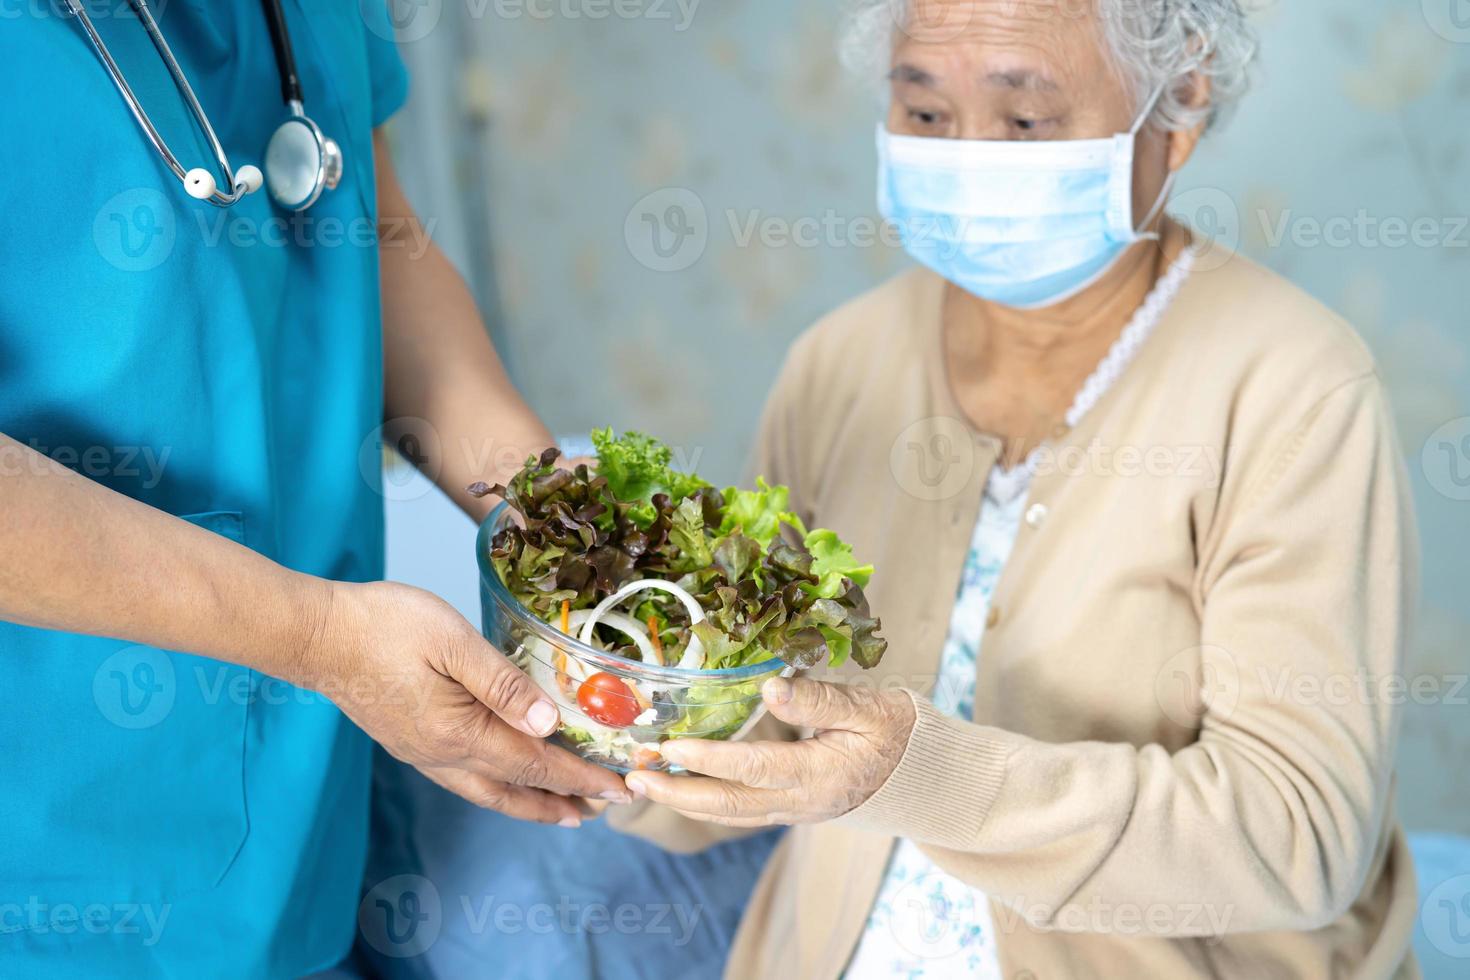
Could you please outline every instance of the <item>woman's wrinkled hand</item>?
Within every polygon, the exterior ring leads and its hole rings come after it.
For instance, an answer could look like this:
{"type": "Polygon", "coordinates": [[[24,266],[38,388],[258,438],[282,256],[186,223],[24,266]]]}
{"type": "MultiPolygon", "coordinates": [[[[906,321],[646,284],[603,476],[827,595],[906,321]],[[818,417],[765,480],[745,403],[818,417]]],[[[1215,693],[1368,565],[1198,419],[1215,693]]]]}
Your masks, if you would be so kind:
{"type": "Polygon", "coordinates": [[[895,769],[907,745],[916,716],[911,696],[902,691],[883,691],[806,679],[774,679],[764,685],[762,695],[771,713],[788,724],[817,729],[815,736],[795,742],[729,742],[685,739],[666,742],[661,748],[666,759],[690,770],[689,776],[650,772],[630,773],[626,782],[633,793],[668,806],[692,819],[739,827],[818,822],[833,819],[855,809],[875,793],[895,769]]]}

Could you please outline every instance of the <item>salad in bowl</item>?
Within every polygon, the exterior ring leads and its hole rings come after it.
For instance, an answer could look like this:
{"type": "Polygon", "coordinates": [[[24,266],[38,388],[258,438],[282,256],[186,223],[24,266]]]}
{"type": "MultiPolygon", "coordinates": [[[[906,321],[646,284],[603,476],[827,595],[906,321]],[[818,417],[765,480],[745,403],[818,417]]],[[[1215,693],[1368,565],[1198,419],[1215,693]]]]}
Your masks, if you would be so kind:
{"type": "Polygon", "coordinates": [[[657,747],[668,738],[734,739],[755,723],[763,710],[759,686],[771,677],[850,660],[867,669],[877,664],[887,648],[862,590],[873,573],[832,530],[808,529],[788,507],[788,489],[758,481],[756,490],[717,489],[694,475],[672,469],[670,448],[642,433],[593,432],[597,466],[559,467],[555,448],[531,458],[507,486],[475,484],[469,492],[505,499],[483,522],[477,540],[484,634],[542,687],[561,709],[563,723],[555,738],[583,757],[620,771],[669,768],[657,747]]]}

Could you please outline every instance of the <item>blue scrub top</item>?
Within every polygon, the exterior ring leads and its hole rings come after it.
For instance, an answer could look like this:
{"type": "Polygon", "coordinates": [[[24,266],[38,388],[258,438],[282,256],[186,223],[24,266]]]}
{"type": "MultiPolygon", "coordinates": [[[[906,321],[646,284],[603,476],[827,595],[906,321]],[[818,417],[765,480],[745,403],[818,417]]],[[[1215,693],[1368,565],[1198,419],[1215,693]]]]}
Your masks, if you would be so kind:
{"type": "MultiPolygon", "coordinates": [[[[122,493],[229,537],[293,569],[340,580],[372,580],[382,574],[383,529],[376,427],[383,412],[372,132],[406,97],[406,80],[380,0],[285,0],[309,114],[344,148],[342,184],[297,219],[275,207],[263,191],[228,211],[188,198],[142,134],[78,26],[47,4],[0,2],[11,10],[0,32],[0,72],[8,82],[0,132],[0,431],[122,493]]],[[[291,977],[327,967],[346,953],[353,935],[367,829],[370,743],[328,700],[241,668],[181,653],[0,623],[0,977],[291,977]]],[[[235,166],[261,162],[270,133],[285,117],[260,0],[170,0],[154,4],[163,30],[235,166]]],[[[89,0],[100,34],[184,165],[215,169],[212,155],[126,0],[89,0]]]]}

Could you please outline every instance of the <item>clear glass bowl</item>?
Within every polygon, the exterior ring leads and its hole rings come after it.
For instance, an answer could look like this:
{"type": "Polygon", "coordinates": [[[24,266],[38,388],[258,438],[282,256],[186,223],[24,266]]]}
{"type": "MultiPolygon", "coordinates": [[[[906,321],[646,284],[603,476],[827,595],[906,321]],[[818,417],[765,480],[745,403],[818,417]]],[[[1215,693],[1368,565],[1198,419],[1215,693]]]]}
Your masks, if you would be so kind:
{"type": "Polygon", "coordinates": [[[682,669],[644,663],[589,646],[535,616],[507,591],[489,559],[491,540],[512,518],[507,504],[501,504],[482,522],[476,542],[484,636],[536,681],[561,710],[562,726],[553,738],[578,755],[619,772],[643,769],[678,771],[658,753],[657,746],[668,738],[732,739],[741,737],[765,712],[759,688],[767,678],[792,674],[792,669],[778,658],[743,667],[717,670],[682,669]],[[578,691],[587,680],[597,674],[612,674],[622,685],[609,684],[602,692],[616,715],[636,716],[628,726],[610,726],[590,718],[578,702],[578,691]]]}

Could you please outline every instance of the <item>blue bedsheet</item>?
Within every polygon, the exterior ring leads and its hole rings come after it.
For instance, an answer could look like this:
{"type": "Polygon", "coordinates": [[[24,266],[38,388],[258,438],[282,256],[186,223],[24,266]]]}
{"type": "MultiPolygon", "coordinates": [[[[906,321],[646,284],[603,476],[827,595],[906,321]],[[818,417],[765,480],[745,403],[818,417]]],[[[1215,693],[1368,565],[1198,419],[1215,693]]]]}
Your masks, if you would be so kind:
{"type": "Polygon", "coordinates": [[[612,980],[701,980],[719,976],[735,927],[758,874],[777,839],[776,831],[733,842],[695,856],[674,856],[642,841],[617,834],[599,820],[574,830],[521,823],[468,805],[380,752],[375,770],[373,841],[354,960],[358,974],[396,980],[494,978],[498,980],[566,980],[585,977],[612,980]]]}

